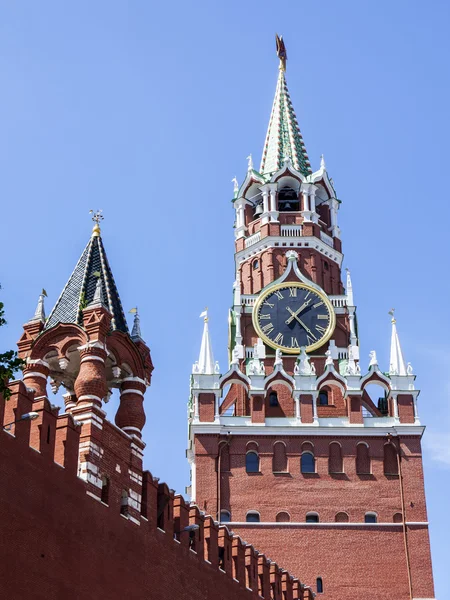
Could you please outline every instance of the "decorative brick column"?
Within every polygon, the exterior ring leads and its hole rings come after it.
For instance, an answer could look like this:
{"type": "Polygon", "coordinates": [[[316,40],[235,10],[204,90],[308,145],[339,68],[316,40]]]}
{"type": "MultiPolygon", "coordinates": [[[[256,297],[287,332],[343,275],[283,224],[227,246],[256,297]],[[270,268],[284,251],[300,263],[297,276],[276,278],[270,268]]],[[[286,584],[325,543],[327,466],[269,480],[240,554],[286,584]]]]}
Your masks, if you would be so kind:
{"type": "Polygon", "coordinates": [[[106,351],[104,345],[100,342],[92,342],[78,348],[81,357],[80,370],[74,385],[74,389],[77,399],[77,407],[95,405],[101,408],[103,398],[106,396],[107,388],[105,367],[106,351]]]}
{"type": "Polygon", "coordinates": [[[47,380],[49,373],[49,364],[45,361],[41,359],[34,360],[28,359],[27,364],[23,371],[23,379],[26,387],[34,390],[35,394],[35,399],[37,399],[47,395],[47,380]]]}
{"type": "Polygon", "coordinates": [[[130,435],[135,435],[141,438],[141,432],[146,420],[145,413],[143,405],[144,395],[146,387],[145,381],[137,377],[128,377],[122,380],[121,388],[120,403],[115,419],[116,425],[130,435]]]}

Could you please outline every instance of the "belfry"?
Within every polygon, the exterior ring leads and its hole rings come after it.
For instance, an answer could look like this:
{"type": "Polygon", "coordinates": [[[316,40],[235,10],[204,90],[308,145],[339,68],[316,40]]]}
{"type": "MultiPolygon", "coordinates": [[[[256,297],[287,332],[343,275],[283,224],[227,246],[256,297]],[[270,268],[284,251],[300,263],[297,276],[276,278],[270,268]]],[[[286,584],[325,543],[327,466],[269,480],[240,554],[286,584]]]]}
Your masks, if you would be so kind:
{"type": "Polygon", "coordinates": [[[268,557],[312,585],[313,591],[327,599],[434,599],[433,584],[422,463],[421,440],[424,429],[418,413],[418,396],[412,366],[405,362],[393,310],[390,365],[379,365],[375,350],[368,359],[360,354],[354,289],[348,269],[344,278],[341,233],[337,218],[341,203],[322,156],[318,170],[312,169],[287,86],[286,75],[287,52],[282,38],[277,37],[277,53],[280,60],[277,86],[259,170],[254,169],[251,157],[243,183],[234,187],[235,233],[235,279],[229,319],[229,366],[222,372],[213,359],[212,340],[205,320],[201,353],[192,370],[189,415],[188,459],[191,467],[191,500],[256,548],[263,548],[268,557]]]}

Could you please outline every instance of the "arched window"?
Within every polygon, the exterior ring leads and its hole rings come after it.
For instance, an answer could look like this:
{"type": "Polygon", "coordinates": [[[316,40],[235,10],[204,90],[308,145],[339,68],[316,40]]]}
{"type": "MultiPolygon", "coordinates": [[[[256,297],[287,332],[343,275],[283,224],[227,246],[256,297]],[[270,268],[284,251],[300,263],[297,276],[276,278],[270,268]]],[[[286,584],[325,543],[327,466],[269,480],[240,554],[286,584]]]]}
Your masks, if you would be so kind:
{"type": "Polygon", "coordinates": [[[326,390],[321,390],[319,393],[318,400],[319,400],[318,404],[322,406],[327,405],[329,404],[328,393],[328,391],[326,390]]]}
{"type": "Polygon", "coordinates": [[[278,210],[283,212],[298,211],[299,209],[299,201],[297,192],[293,189],[287,186],[285,186],[279,191],[278,196],[278,210]]]}
{"type": "Polygon", "coordinates": [[[308,512],[306,515],[306,523],[318,523],[319,521],[319,517],[318,513],[314,512],[308,512]]]}
{"type": "Polygon", "coordinates": [[[286,452],[286,448],[284,442],[276,442],[273,447],[273,462],[272,467],[274,473],[284,473],[288,471],[287,459],[286,452]]]}
{"type": "Polygon", "coordinates": [[[337,512],[335,516],[335,522],[349,522],[349,517],[347,513],[345,512],[337,512]]]}
{"type": "Polygon", "coordinates": [[[225,510],[221,510],[220,513],[220,522],[222,523],[226,523],[231,522],[231,514],[229,511],[225,510]]]}
{"type": "Polygon", "coordinates": [[[277,392],[273,391],[269,393],[269,406],[275,407],[279,405],[277,392]]]}
{"type": "Polygon", "coordinates": [[[317,593],[323,593],[323,581],[321,577],[318,577],[316,581],[317,593]]]}
{"type": "Polygon", "coordinates": [[[260,522],[260,514],[256,511],[248,511],[246,515],[246,522],[260,522]]]}
{"type": "Polygon", "coordinates": [[[371,461],[368,446],[364,442],[358,443],[356,450],[356,473],[359,475],[367,475],[371,473],[371,461]]]}
{"type": "Polygon", "coordinates": [[[393,522],[396,523],[402,523],[403,521],[402,513],[398,512],[393,515],[393,522]]]}
{"type": "Polygon", "coordinates": [[[377,514],[374,512],[367,512],[365,515],[364,523],[377,523],[377,514]]]}
{"type": "Polygon", "coordinates": [[[104,504],[108,504],[109,498],[109,479],[105,474],[102,478],[101,500],[104,504]]]}
{"type": "Polygon", "coordinates": [[[304,473],[315,473],[315,460],[314,455],[310,452],[303,452],[301,456],[301,472],[304,473]]]}
{"type": "Polygon", "coordinates": [[[276,522],[290,522],[290,517],[289,513],[285,511],[280,511],[282,512],[277,513],[276,518],[276,522]]]}
{"type": "Polygon", "coordinates": [[[397,453],[393,443],[389,443],[384,445],[384,475],[398,475],[398,470],[397,453]]]}
{"type": "Polygon", "coordinates": [[[256,258],[253,262],[253,269],[255,270],[259,268],[259,260],[257,259],[256,258]]]}
{"type": "Polygon", "coordinates": [[[259,471],[259,458],[258,454],[254,451],[251,451],[246,453],[246,472],[249,473],[258,473],[259,471]]]}
{"type": "Polygon", "coordinates": [[[121,495],[121,499],[120,514],[125,515],[123,516],[128,516],[128,492],[125,490],[123,490],[121,495]]]}
{"type": "Polygon", "coordinates": [[[343,465],[342,450],[340,444],[336,442],[332,442],[329,446],[329,473],[332,474],[343,473],[343,465]]]}

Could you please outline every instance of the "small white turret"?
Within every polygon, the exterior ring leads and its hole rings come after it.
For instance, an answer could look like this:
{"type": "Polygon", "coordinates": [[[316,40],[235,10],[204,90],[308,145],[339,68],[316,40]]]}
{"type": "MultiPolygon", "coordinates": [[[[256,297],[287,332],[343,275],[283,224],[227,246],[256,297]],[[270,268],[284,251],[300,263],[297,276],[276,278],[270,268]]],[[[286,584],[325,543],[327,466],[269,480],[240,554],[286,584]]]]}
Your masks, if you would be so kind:
{"type": "Polygon", "coordinates": [[[219,365],[215,363],[212,348],[209,332],[208,321],[208,313],[206,308],[199,316],[204,318],[204,325],[199,358],[195,366],[195,372],[207,375],[213,375],[219,369],[219,365]]]}
{"type": "Polygon", "coordinates": [[[394,308],[389,313],[391,317],[392,330],[391,335],[390,362],[389,374],[394,375],[404,376],[408,375],[407,369],[403,355],[397,330],[396,325],[396,320],[394,317],[394,308]]]}

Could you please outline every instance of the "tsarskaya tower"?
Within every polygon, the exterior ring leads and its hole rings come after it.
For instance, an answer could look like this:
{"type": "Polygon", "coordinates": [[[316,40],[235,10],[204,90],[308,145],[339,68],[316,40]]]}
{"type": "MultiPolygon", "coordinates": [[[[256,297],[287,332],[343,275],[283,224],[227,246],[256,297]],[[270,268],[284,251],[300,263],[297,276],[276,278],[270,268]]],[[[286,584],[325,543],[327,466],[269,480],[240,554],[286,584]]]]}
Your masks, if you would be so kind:
{"type": "Polygon", "coordinates": [[[360,356],[355,300],[349,270],[343,278],[341,233],[338,223],[340,201],[322,156],[318,170],[312,169],[286,83],[286,50],[282,39],[277,37],[277,51],[280,62],[276,90],[259,171],[254,168],[250,157],[245,180],[234,188],[236,273],[229,319],[229,365],[223,372],[214,360],[206,313],[200,356],[192,369],[188,456],[191,467],[191,499],[243,538],[330,600],[434,599],[420,441],[424,430],[419,417],[415,379],[410,363],[405,363],[393,313],[390,365],[379,365],[374,350],[368,359],[360,356]]]}

